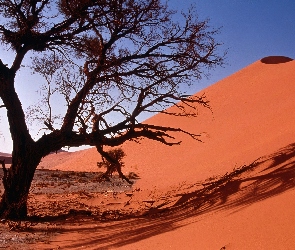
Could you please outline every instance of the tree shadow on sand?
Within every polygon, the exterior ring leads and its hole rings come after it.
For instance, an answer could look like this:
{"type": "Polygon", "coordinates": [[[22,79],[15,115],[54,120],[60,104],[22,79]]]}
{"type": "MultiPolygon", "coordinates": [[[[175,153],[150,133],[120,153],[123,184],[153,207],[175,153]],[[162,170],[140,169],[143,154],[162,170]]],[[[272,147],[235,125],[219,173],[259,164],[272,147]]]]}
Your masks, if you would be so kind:
{"type": "Polygon", "coordinates": [[[171,231],[202,219],[208,212],[225,211],[234,212],[255,203],[280,194],[294,188],[295,186],[295,142],[271,155],[259,159],[249,165],[234,170],[232,173],[226,174],[220,178],[203,184],[203,187],[192,192],[175,194],[176,200],[170,205],[163,208],[160,206],[152,207],[143,215],[136,218],[130,218],[117,221],[99,222],[95,223],[92,218],[83,222],[83,226],[71,225],[73,221],[69,220],[68,226],[59,230],[59,234],[76,233],[80,235],[75,239],[72,238],[69,242],[61,241],[58,237],[53,239],[52,243],[62,246],[62,249],[71,249],[86,246],[92,249],[106,249],[120,247],[160,234],[171,231]]]}

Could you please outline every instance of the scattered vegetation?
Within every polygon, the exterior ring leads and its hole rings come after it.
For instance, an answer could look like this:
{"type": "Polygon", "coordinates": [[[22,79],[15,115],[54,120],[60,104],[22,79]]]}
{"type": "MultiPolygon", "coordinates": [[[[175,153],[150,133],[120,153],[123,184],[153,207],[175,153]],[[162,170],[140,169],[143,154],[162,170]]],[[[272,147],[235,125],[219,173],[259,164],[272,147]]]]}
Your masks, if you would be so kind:
{"type": "Polygon", "coordinates": [[[65,172],[53,172],[52,174],[51,172],[51,177],[56,178],[67,179],[71,178],[69,174],[65,172]]]}

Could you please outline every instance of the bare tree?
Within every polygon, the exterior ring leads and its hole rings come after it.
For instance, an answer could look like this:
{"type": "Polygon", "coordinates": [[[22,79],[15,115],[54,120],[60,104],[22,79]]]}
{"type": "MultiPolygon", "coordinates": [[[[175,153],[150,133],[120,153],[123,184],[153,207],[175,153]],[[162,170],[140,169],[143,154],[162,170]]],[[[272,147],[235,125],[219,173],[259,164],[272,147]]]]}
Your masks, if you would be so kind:
{"type": "Polygon", "coordinates": [[[222,64],[224,56],[217,53],[220,44],[214,39],[217,31],[210,28],[207,20],[203,21],[198,20],[194,8],[182,14],[183,21],[178,22],[174,20],[176,12],[169,9],[166,2],[159,0],[0,0],[0,36],[2,43],[14,58],[12,65],[7,65],[0,60],[0,96],[7,114],[13,145],[11,169],[4,169],[3,183],[5,188],[0,204],[0,215],[6,218],[22,218],[27,216],[27,199],[31,183],[36,169],[42,157],[65,146],[76,146],[87,145],[96,146],[98,151],[106,156],[103,146],[117,146],[128,140],[134,140],[144,137],[169,145],[179,144],[170,133],[183,132],[198,140],[198,136],[178,128],[152,125],[139,122],[138,117],[145,112],[161,112],[168,115],[195,116],[196,104],[208,106],[208,101],[203,97],[190,97],[182,93],[182,86],[193,84],[211,67],[222,64]],[[39,112],[32,112],[38,120],[42,120],[47,132],[35,139],[30,134],[21,101],[15,89],[15,76],[24,62],[24,57],[30,54],[35,56],[31,66],[32,73],[38,73],[45,77],[45,83],[42,88],[44,99],[42,104],[38,108],[39,112]],[[62,98],[57,112],[52,109],[57,106],[53,99],[55,95],[62,98]],[[175,103],[179,109],[170,114],[165,108],[175,103]],[[117,121],[109,118],[116,117],[117,121]],[[190,112],[185,111],[190,107],[190,112]]]}

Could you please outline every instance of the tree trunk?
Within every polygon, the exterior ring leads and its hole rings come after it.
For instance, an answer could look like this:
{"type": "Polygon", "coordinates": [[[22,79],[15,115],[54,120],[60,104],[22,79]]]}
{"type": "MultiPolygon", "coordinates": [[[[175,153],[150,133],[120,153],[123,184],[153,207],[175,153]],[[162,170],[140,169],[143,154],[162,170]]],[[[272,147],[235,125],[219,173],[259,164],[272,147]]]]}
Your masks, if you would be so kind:
{"type": "Polygon", "coordinates": [[[27,217],[27,204],[28,194],[35,171],[43,155],[40,148],[39,149],[31,137],[28,130],[25,119],[25,115],[23,110],[22,105],[16,92],[14,86],[15,71],[7,68],[0,60],[0,96],[7,111],[7,116],[10,127],[10,131],[13,142],[12,163],[10,169],[6,169],[3,163],[3,167],[4,174],[3,181],[4,188],[5,190],[0,202],[0,217],[11,219],[19,219],[27,217]]]}
{"type": "Polygon", "coordinates": [[[1,218],[18,220],[26,218],[28,214],[27,207],[27,201],[30,188],[34,175],[36,169],[42,157],[39,157],[31,151],[14,158],[11,167],[8,169],[3,168],[4,174],[3,178],[3,182],[5,190],[0,202],[0,214],[1,218]]]}

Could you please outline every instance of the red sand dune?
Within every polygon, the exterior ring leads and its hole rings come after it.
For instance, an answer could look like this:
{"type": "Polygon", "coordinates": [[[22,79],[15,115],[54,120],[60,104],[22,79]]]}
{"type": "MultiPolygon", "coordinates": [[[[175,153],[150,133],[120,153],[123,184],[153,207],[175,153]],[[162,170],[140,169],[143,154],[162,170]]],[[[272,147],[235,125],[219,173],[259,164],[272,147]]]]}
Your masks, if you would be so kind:
{"type": "MultiPolygon", "coordinates": [[[[174,117],[161,114],[156,115],[146,121],[148,123],[174,127],[180,127],[192,133],[201,134],[202,143],[194,140],[185,134],[175,134],[176,140],[182,140],[182,145],[170,147],[154,141],[143,139],[140,144],[133,142],[128,142],[122,145],[127,154],[126,161],[126,172],[132,170],[142,176],[141,182],[150,183],[159,186],[173,185],[183,181],[191,182],[204,179],[214,175],[224,174],[236,167],[250,163],[260,157],[269,154],[282,147],[294,142],[295,101],[295,61],[286,62],[286,57],[268,57],[258,61],[234,74],[196,94],[200,95],[205,94],[210,102],[211,110],[201,107],[197,118],[174,117]],[[262,63],[266,61],[272,63],[262,63]]],[[[54,167],[61,170],[98,171],[96,163],[100,158],[95,148],[74,153],[69,160],[54,167]]]]}
{"type": "MultiPolygon", "coordinates": [[[[261,163],[261,167],[242,181],[239,187],[238,197],[231,196],[222,209],[204,213],[200,215],[166,225],[164,230],[122,247],[122,249],[295,249],[295,243],[294,235],[295,231],[294,209],[295,205],[294,149],[295,131],[295,61],[286,57],[266,57],[209,87],[196,95],[205,94],[210,102],[211,110],[200,108],[198,118],[183,118],[167,116],[159,114],[147,120],[148,123],[174,127],[179,127],[192,133],[201,133],[202,144],[183,134],[175,134],[176,139],[184,142],[179,146],[169,147],[153,141],[143,139],[140,144],[129,142],[125,143],[123,147],[127,154],[125,172],[133,171],[139,174],[141,178],[135,185],[145,189],[152,189],[156,186],[160,190],[166,190],[184,181],[191,183],[201,181],[211,176],[222,175],[236,167],[251,163],[260,157],[268,157],[265,161],[261,163]],[[252,192],[248,192],[252,183],[257,183],[257,193],[255,184],[252,192]],[[171,226],[171,230],[166,229],[171,226]]],[[[99,157],[95,149],[89,149],[72,154],[70,159],[54,167],[62,170],[97,171],[96,163],[99,157]]]]}

